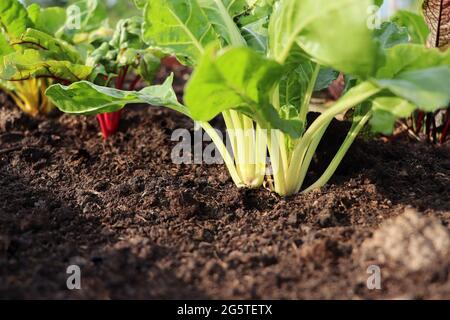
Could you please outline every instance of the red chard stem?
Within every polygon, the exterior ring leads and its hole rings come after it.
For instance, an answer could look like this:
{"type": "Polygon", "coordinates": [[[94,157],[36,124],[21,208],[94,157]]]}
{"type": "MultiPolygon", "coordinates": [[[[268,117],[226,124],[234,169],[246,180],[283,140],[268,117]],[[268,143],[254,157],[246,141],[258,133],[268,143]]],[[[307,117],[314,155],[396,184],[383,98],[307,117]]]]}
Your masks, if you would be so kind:
{"type": "Polygon", "coordinates": [[[134,91],[139,83],[142,79],[138,74],[130,85],[129,88],[130,91],[134,91]]]}
{"type": "Polygon", "coordinates": [[[106,140],[109,136],[109,134],[106,123],[105,124],[104,114],[100,114],[96,116],[99,123],[103,137],[106,140]]]}
{"type": "Polygon", "coordinates": [[[432,114],[428,113],[426,116],[426,132],[427,140],[429,141],[431,138],[431,134],[432,118],[432,114]]]}

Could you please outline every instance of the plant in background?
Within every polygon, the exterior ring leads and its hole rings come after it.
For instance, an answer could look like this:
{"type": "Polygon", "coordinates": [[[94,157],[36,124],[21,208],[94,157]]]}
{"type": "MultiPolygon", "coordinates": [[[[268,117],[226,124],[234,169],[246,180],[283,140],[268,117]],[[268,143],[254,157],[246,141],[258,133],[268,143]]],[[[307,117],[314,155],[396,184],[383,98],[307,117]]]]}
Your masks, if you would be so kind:
{"type": "MultiPolygon", "coordinates": [[[[103,42],[97,49],[90,53],[87,59],[87,64],[91,66],[97,66],[97,72],[103,76],[103,81],[98,81],[95,83],[101,83],[105,86],[112,84],[115,88],[120,90],[124,89],[133,90],[137,87],[142,80],[151,83],[160,66],[162,54],[156,50],[148,49],[141,39],[141,27],[143,23],[142,17],[132,17],[134,18],[124,19],[119,21],[113,34],[109,42],[103,42]],[[127,75],[132,75],[133,79],[127,82],[127,75]]],[[[120,123],[120,111],[107,113],[97,115],[98,120],[104,137],[106,138],[117,131],[120,123]]]]}
{"type": "MultiPolygon", "coordinates": [[[[0,2],[0,59],[9,55],[14,55],[16,51],[20,50],[18,44],[22,35],[27,29],[32,27],[39,31],[49,34],[53,34],[64,24],[65,18],[65,11],[59,8],[54,8],[42,9],[37,5],[33,5],[26,9],[19,1],[11,0],[5,0],[0,2]]],[[[31,116],[36,116],[39,114],[47,114],[51,111],[53,107],[44,94],[51,80],[26,77],[19,77],[12,79],[7,79],[12,81],[6,82],[3,73],[0,79],[0,88],[10,95],[20,109],[27,114],[31,116]]]]}
{"type": "Polygon", "coordinates": [[[266,172],[266,155],[270,155],[272,172],[268,178],[274,191],[283,196],[322,187],[329,181],[360,131],[369,121],[374,131],[391,133],[397,118],[407,117],[419,107],[431,112],[450,102],[450,54],[415,44],[404,44],[406,31],[391,22],[383,25],[381,30],[373,32],[367,28],[367,8],[374,3],[369,0],[285,0],[275,1],[179,0],[173,1],[157,0],[147,1],[143,0],[136,3],[144,10],[143,40],[150,46],[177,56],[181,62],[194,68],[194,72],[186,88],[185,106],[178,102],[171,86],[172,76],[161,86],[152,86],[139,91],[125,91],[106,88],[84,81],[69,86],[55,85],[47,89],[47,95],[62,111],[74,114],[94,114],[121,110],[126,104],[143,102],[159,106],[166,106],[181,112],[199,122],[217,146],[237,186],[254,188],[262,185],[266,172]],[[328,127],[335,116],[353,110],[353,124],[342,146],[321,178],[305,190],[303,184],[312,159],[328,127]],[[335,104],[329,107],[312,123],[308,123],[307,117],[313,92],[334,80],[337,74],[334,70],[346,74],[348,91],[335,104]],[[231,153],[209,122],[219,114],[223,115],[232,146],[231,153]]]}
{"type": "MultiPolygon", "coordinates": [[[[44,93],[49,83],[71,84],[85,79],[103,86],[113,85],[119,89],[124,89],[127,74],[135,73],[135,79],[128,89],[134,89],[140,80],[151,81],[159,65],[160,59],[154,54],[154,50],[148,50],[140,39],[140,27],[143,19],[138,17],[120,21],[115,30],[109,29],[107,22],[107,10],[96,0],[81,0],[66,9],[56,8],[41,9],[36,3],[26,8],[17,0],[5,0],[0,6],[3,35],[0,39],[0,75],[2,87],[11,95],[21,109],[34,116],[41,111],[50,111],[51,105],[44,93]]],[[[102,135],[106,138],[118,130],[121,113],[98,115],[102,135]]]]}
{"type": "MultiPolygon", "coordinates": [[[[428,41],[429,47],[438,48],[442,51],[446,51],[450,46],[450,0],[424,0],[423,7],[424,15],[431,32],[428,41]]],[[[444,143],[448,134],[450,123],[450,106],[444,111],[439,111],[432,113],[428,113],[425,120],[425,131],[428,137],[436,141],[440,140],[440,143],[444,143]],[[439,133],[438,116],[441,115],[441,129],[439,133]],[[438,134],[440,134],[440,138],[438,138],[438,134]]],[[[421,130],[421,124],[424,120],[420,118],[424,118],[423,113],[419,115],[419,121],[416,127],[417,132],[421,130]]]]}
{"type": "Polygon", "coordinates": [[[53,108],[44,93],[49,84],[59,82],[67,84],[89,78],[94,68],[85,65],[84,52],[62,39],[68,21],[65,9],[54,7],[43,9],[38,4],[33,4],[27,7],[17,0],[5,0],[0,3],[0,19],[2,31],[0,38],[0,76],[2,88],[11,95],[15,102],[25,113],[34,116],[40,113],[46,114],[53,108]]]}
{"type": "MultiPolygon", "coordinates": [[[[81,0],[68,7],[67,12],[71,13],[63,33],[63,37],[87,52],[86,65],[95,68],[94,74],[91,78],[92,82],[104,86],[112,86],[117,89],[123,89],[134,90],[141,80],[151,83],[160,65],[160,55],[157,51],[148,49],[141,39],[141,27],[143,23],[142,17],[133,17],[117,21],[116,29],[110,29],[108,25],[108,17],[106,7],[96,0],[81,0]],[[71,27],[75,24],[80,24],[76,29],[71,27]],[[134,76],[129,82],[127,76],[134,76]]],[[[104,139],[118,131],[120,121],[121,111],[108,113],[98,114],[97,117],[104,139]]]]}
{"type": "MultiPolygon", "coordinates": [[[[431,48],[437,48],[443,52],[447,51],[450,44],[450,0],[421,0],[421,6],[422,12],[419,14],[407,11],[400,11],[393,17],[393,21],[407,28],[410,38],[410,42],[425,45],[431,48]]],[[[425,112],[421,110],[416,111],[405,123],[415,135],[424,134],[429,141],[444,143],[448,135],[450,124],[450,107],[429,112],[425,112]]]]}

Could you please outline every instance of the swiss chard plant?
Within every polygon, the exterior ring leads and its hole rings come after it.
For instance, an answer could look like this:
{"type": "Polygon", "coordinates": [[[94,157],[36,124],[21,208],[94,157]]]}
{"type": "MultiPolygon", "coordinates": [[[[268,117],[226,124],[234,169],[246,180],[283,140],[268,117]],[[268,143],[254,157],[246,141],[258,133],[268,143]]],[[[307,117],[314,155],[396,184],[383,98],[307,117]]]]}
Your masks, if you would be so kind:
{"type": "Polygon", "coordinates": [[[47,90],[48,97],[64,112],[75,114],[94,114],[119,111],[129,103],[144,103],[172,108],[197,121],[209,135],[218,148],[236,185],[240,187],[256,188],[262,185],[266,176],[274,192],[284,196],[322,187],[329,181],[360,131],[369,123],[374,131],[386,133],[392,132],[396,119],[409,116],[418,108],[431,112],[450,102],[450,54],[418,44],[405,43],[408,39],[406,30],[391,22],[385,23],[378,30],[371,30],[367,9],[375,3],[371,0],[184,0],[139,0],[136,4],[144,10],[143,41],[150,47],[175,56],[184,64],[193,67],[194,72],[186,87],[183,104],[177,100],[171,86],[172,76],[162,85],[148,87],[139,91],[126,91],[106,88],[85,80],[66,87],[60,84],[52,86],[47,90]],[[353,124],[344,142],[324,173],[312,186],[304,187],[305,178],[316,150],[328,127],[335,117],[351,110],[353,124]],[[347,80],[346,92],[336,103],[327,107],[315,121],[308,123],[312,94],[328,86],[341,72],[347,80]],[[223,116],[231,142],[232,150],[228,150],[220,136],[209,122],[219,114],[223,116]],[[271,172],[267,175],[266,156],[270,156],[271,172]]]}
{"type": "MultiPolygon", "coordinates": [[[[131,91],[135,89],[142,80],[151,83],[160,65],[162,54],[158,51],[147,47],[141,39],[141,27],[143,23],[142,17],[133,17],[128,19],[124,19],[119,21],[111,38],[108,42],[103,42],[97,49],[90,53],[87,59],[87,64],[91,66],[96,66],[98,75],[103,76],[103,80],[100,79],[95,82],[107,86],[111,85],[115,88],[121,90],[126,89],[131,91]],[[127,81],[127,75],[132,75],[133,78],[127,81]]],[[[105,138],[114,133],[118,130],[120,119],[120,111],[110,112],[97,115],[103,134],[105,138]]]]}
{"type": "MultiPolygon", "coordinates": [[[[17,0],[4,0],[0,5],[2,34],[0,38],[0,75],[2,87],[13,97],[19,107],[29,114],[36,115],[40,112],[49,112],[51,105],[44,93],[50,83],[69,84],[84,80],[104,86],[112,86],[118,89],[124,89],[127,82],[127,75],[133,74],[134,79],[129,81],[127,89],[134,90],[141,80],[151,81],[159,65],[160,60],[155,50],[148,49],[141,40],[140,32],[142,23],[142,16],[119,21],[115,30],[108,27],[106,8],[96,0],[81,0],[66,8],[49,8],[43,9],[34,4],[26,8],[17,0]]],[[[97,115],[103,136],[106,138],[118,130],[121,112],[97,115]]]]}
{"type": "MultiPolygon", "coordinates": [[[[31,77],[26,71],[21,75],[10,68],[6,68],[8,63],[17,56],[17,60],[23,63],[28,63],[29,54],[25,52],[26,48],[22,44],[34,35],[29,35],[22,39],[28,28],[34,28],[36,34],[43,34],[44,36],[53,35],[65,23],[65,10],[58,8],[52,8],[42,9],[37,5],[32,5],[26,8],[18,1],[14,0],[5,0],[0,2],[0,60],[2,63],[0,78],[0,88],[7,92],[13,99],[19,108],[31,116],[35,116],[41,113],[46,114],[52,110],[52,105],[45,96],[45,91],[51,82],[50,80],[36,77],[31,77]]],[[[31,43],[27,43],[26,47],[30,47],[31,43]]]]}
{"type": "Polygon", "coordinates": [[[40,113],[46,114],[53,108],[44,93],[50,83],[63,83],[67,84],[90,78],[94,68],[86,65],[85,60],[86,52],[82,49],[63,39],[68,31],[67,27],[70,20],[70,12],[58,7],[42,8],[36,4],[25,7],[19,0],[5,0],[0,2],[0,26],[1,30],[0,39],[0,78],[2,89],[9,93],[19,107],[28,115],[35,116],[40,113]]]}

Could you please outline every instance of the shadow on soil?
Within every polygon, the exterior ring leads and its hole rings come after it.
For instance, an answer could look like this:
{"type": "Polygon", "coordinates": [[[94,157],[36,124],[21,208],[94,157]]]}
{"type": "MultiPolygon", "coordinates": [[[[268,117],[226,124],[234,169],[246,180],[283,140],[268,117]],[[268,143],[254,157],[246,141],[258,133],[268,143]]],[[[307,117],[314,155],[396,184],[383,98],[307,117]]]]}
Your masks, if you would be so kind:
{"type": "Polygon", "coordinates": [[[166,248],[155,245],[144,239],[121,241],[118,235],[108,230],[97,217],[91,215],[75,204],[61,198],[50,190],[32,186],[23,177],[9,172],[2,166],[0,160],[0,298],[5,299],[39,298],[62,299],[95,298],[138,299],[164,298],[169,299],[199,299],[207,297],[194,288],[183,283],[174,274],[158,265],[159,258],[171,253],[166,248]],[[81,282],[83,290],[69,291],[66,286],[67,275],[66,268],[73,264],[79,265],[82,273],[81,282]]]}
{"type": "MultiPolygon", "coordinates": [[[[367,180],[376,186],[376,191],[394,204],[399,204],[407,206],[412,206],[421,211],[430,210],[444,211],[450,208],[450,152],[450,145],[435,146],[424,143],[419,143],[400,141],[394,141],[386,143],[379,140],[372,140],[364,141],[360,139],[356,141],[344,159],[330,183],[335,184],[345,184],[354,179],[367,180]]],[[[328,130],[327,135],[319,147],[318,155],[314,161],[306,184],[308,185],[320,176],[318,173],[323,172],[332,159],[345,137],[346,125],[336,123],[328,130]]]]}

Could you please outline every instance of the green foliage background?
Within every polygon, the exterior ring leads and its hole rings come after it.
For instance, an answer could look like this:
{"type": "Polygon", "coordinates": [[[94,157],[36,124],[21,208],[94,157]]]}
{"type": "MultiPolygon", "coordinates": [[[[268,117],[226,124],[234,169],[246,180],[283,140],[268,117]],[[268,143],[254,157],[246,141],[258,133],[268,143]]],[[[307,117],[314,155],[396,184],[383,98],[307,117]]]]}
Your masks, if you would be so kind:
{"type": "MultiPolygon", "coordinates": [[[[125,18],[133,16],[139,12],[134,5],[133,0],[99,0],[106,4],[110,9],[110,18],[112,23],[114,23],[121,18],[125,18]]],[[[421,0],[385,0],[385,5],[384,12],[388,15],[393,14],[393,11],[400,9],[406,9],[418,12],[418,8],[421,0]]],[[[52,6],[65,6],[76,1],[77,0],[23,0],[26,4],[37,3],[45,7],[52,6]]]]}
{"type": "MultiPolygon", "coordinates": [[[[109,12],[111,21],[111,25],[114,25],[119,19],[126,18],[139,14],[139,12],[135,6],[132,0],[99,0],[104,3],[110,8],[109,12]]],[[[76,2],[76,0],[25,0],[25,4],[37,3],[45,7],[52,6],[66,6],[69,4],[76,2]]]]}

